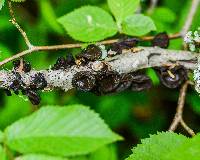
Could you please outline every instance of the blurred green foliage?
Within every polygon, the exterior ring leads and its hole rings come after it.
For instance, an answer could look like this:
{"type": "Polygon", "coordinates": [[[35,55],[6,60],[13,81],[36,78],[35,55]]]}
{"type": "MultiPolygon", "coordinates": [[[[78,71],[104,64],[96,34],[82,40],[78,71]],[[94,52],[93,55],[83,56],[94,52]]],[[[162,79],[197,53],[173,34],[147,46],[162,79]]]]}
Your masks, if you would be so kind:
{"type": "MultiPolygon", "coordinates": [[[[163,87],[159,84],[158,78],[152,70],[147,70],[154,83],[154,88],[145,92],[126,92],[105,96],[98,97],[90,93],[85,93],[73,90],[66,93],[62,91],[54,91],[45,93],[41,93],[42,100],[41,105],[56,105],[79,104],[87,105],[98,112],[108,125],[114,130],[120,134],[125,138],[124,142],[117,143],[112,150],[115,158],[107,158],[110,160],[121,159],[125,157],[130,153],[130,149],[133,145],[138,143],[139,139],[147,137],[151,133],[155,133],[158,131],[167,130],[175,111],[178,95],[178,90],[170,90],[163,87]]],[[[54,20],[82,6],[89,5],[94,5],[102,8],[109,12],[109,8],[105,0],[29,0],[23,3],[16,3],[14,7],[17,20],[26,31],[29,38],[34,45],[45,45],[69,43],[76,43],[76,41],[66,35],[64,29],[54,20]]],[[[177,33],[184,23],[192,0],[181,0],[177,1],[171,0],[160,0],[156,9],[151,14],[147,12],[149,5],[149,0],[141,0],[142,12],[146,15],[150,16],[155,22],[158,32],[177,33]]],[[[8,7],[5,5],[0,12],[0,61],[26,48],[23,39],[16,29],[9,21],[8,7]]],[[[22,97],[18,96],[6,97],[4,93],[0,91],[0,130],[4,128],[18,119],[30,114],[37,109],[22,97]]],[[[25,59],[29,60],[35,69],[43,69],[47,68],[55,62],[57,57],[71,53],[76,54],[80,49],[69,49],[60,51],[39,52],[26,56],[25,59]]],[[[187,98],[185,117],[188,122],[197,132],[200,127],[199,121],[200,117],[200,100],[198,95],[191,89],[187,98]]],[[[182,40],[171,40],[169,48],[174,49],[181,49],[182,45],[182,40]]],[[[200,18],[200,8],[199,8],[192,25],[191,29],[194,30],[200,25],[199,16],[200,18]]],[[[108,149],[103,149],[91,156],[93,160],[98,159],[98,152],[102,152],[107,156],[108,149]]],[[[3,67],[10,70],[11,63],[3,67]]],[[[157,32],[151,32],[150,35],[155,35],[157,32]]],[[[144,44],[149,46],[150,44],[144,44]]]]}

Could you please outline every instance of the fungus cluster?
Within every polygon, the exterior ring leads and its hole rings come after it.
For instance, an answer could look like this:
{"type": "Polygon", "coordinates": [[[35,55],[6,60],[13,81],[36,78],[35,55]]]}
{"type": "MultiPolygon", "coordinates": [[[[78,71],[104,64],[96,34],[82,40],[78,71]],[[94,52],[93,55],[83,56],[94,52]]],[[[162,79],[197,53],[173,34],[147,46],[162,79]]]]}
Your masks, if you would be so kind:
{"type": "Polygon", "coordinates": [[[21,92],[22,94],[27,96],[30,101],[33,105],[37,105],[39,104],[41,99],[39,95],[39,90],[43,90],[47,85],[47,81],[45,79],[44,75],[41,73],[37,73],[32,77],[31,78],[31,82],[29,86],[28,86],[24,83],[22,78],[21,73],[27,73],[31,71],[31,67],[30,63],[23,60],[17,60],[13,62],[14,67],[13,68],[13,74],[14,78],[10,85],[5,91],[8,96],[10,96],[12,95],[11,91],[12,91],[17,95],[21,92]]]}
{"type": "MultiPolygon", "coordinates": [[[[124,50],[131,49],[137,45],[141,41],[137,38],[132,38],[121,40],[113,44],[107,48],[100,46],[92,44],[89,45],[78,54],[74,58],[72,54],[68,54],[67,57],[59,57],[54,65],[49,69],[49,73],[58,71],[59,73],[66,70],[71,69],[73,65],[78,68],[87,66],[91,71],[80,71],[76,73],[71,75],[72,81],[71,85],[78,90],[89,92],[91,92],[97,95],[101,95],[125,91],[123,90],[141,91],[152,88],[152,82],[150,78],[143,72],[137,72],[139,71],[124,74],[120,74],[117,72],[112,70],[109,66],[104,60],[107,57],[111,57],[117,54],[127,54],[122,52],[124,50]]],[[[25,84],[22,77],[22,74],[27,73],[31,71],[31,67],[30,63],[23,60],[18,60],[13,62],[14,66],[12,72],[14,77],[9,87],[5,91],[8,96],[11,96],[11,91],[18,95],[20,91],[22,94],[27,96],[33,105],[39,105],[41,98],[40,100],[39,92],[45,89],[48,85],[43,73],[37,72],[32,76],[30,78],[30,84],[25,84]]],[[[183,82],[187,80],[187,72],[184,66],[176,65],[172,67],[163,66],[154,68],[157,73],[160,80],[163,85],[169,88],[176,88],[180,86],[183,82]]],[[[165,33],[161,33],[156,35],[152,42],[152,46],[157,46],[163,48],[167,48],[169,44],[169,36],[165,33]]],[[[53,77],[54,81],[58,81],[63,78],[59,76],[60,77],[53,77]]],[[[47,82],[51,83],[51,79],[47,82]]]]}

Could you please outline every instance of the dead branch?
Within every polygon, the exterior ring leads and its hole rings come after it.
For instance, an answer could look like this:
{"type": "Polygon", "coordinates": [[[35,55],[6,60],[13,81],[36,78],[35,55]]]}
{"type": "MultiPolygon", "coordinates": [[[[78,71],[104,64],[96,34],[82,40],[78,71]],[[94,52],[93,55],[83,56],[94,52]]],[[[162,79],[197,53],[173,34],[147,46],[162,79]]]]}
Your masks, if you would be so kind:
{"type": "Polygon", "coordinates": [[[186,94],[188,86],[190,83],[189,81],[185,82],[185,85],[184,83],[180,91],[178,102],[178,104],[175,116],[174,117],[172,124],[170,126],[169,131],[175,131],[178,125],[178,124],[182,124],[180,125],[192,136],[196,135],[195,134],[193,130],[184,122],[183,117],[183,113],[185,101],[186,94]]]}
{"type": "MultiPolygon", "coordinates": [[[[110,70],[115,71],[120,74],[133,72],[141,69],[150,68],[158,66],[168,66],[172,65],[177,64],[183,65],[185,68],[193,70],[195,68],[197,59],[195,54],[187,51],[183,51],[169,50],[163,49],[156,47],[142,47],[135,49],[138,51],[129,50],[123,51],[124,53],[110,58],[106,58],[106,59],[99,62],[106,63],[110,68],[110,70]]],[[[48,84],[47,89],[59,88],[67,91],[72,88],[73,88],[71,83],[74,75],[78,72],[83,71],[87,71],[95,74],[96,72],[94,69],[97,61],[91,62],[85,66],[79,66],[75,65],[70,68],[66,70],[54,70],[54,71],[50,69],[37,71],[33,70],[28,73],[21,73],[23,80],[27,86],[30,84],[31,79],[35,74],[35,73],[39,72],[43,73],[48,84]]],[[[0,88],[8,88],[13,80],[14,77],[12,71],[0,70],[0,88]]]]}

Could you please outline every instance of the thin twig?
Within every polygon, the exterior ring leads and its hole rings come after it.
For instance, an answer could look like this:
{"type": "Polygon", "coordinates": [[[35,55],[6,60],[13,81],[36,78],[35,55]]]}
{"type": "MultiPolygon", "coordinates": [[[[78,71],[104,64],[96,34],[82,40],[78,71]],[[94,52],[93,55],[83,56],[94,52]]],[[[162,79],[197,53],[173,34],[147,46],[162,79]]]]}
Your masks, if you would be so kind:
{"type": "Polygon", "coordinates": [[[178,104],[175,116],[173,121],[169,129],[170,131],[174,131],[177,127],[182,117],[183,110],[184,106],[186,93],[188,85],[188,82],[186,82],[182,87],[180,91],[178,102],[178,104]]]}
{"type": "Polygon", "coordinates": [[[15,27],[16,27],[23,37],[25,42],[29,49],[33,47],[33,46],[30,42],[28,38],[26,33],[17,22],[16,20],[12,6],[12,2],[9,0],[8,1],[8,6],[10,14],[12,19],[10,20],[15,27]]]}
{"type": "Polygon", "coordinates": [[[191,136],[195,136],[195,134],[193,130],[185,123],[183,119],[181,119],[180,122],[182,126],[191,136]]]}
{"type": "Polygon", "coordinates": [[[192,136],[196,135],[195,134],[193,130],[187,126],[183,119],[183,113],[185,101],[186,94],[188,86],[191,83],[188,81],[186,81],[183,85],[181,89],[180,90],[179,98],[178,100],[178,104],[175,116],[172,123],[171,124],[169,128],[169,131],[175,131],[179,123],[180,123],[185,130],[192,136]]]}
{"type": "Polygon", "coordinates": [[[184,25],[180,33],[182,37],[184,37],[190,28],[194,17],[200,3],[200,0],[192,0],[192,4],[191,5],[190,10],[187,17],[184,25]]]}
{"type": "MultiPolygon", "coordinates": [[[[38,51],[42,51],[57,50],[64,49],[75,48],[79,48],[83,46],[83,44],[79,43],[77,44],[65,44],[59,45],[43,46],[33,46],[30,48],[14,55],[0,62],[0,66],[1,66],[7,63],[16,59],[24,56],[31,53],[38,51]]],[[[112,40],[107,40],[96,43],[99,44],[106,45],[111,44],[117,42],[118,42],[119,39],[110,39],[112,40]]],[[[155,37],[151,36],[147,36],[149,37],[142,37],[141,39],[144,41],[149,41],[153,39],[155,37]]],[[[180,38],[180,34],[176,33],[177,34],[170,35],[169,38],[172,39],[180,38]]]]}
{"type": "Polygon", "coordinates": [[[159,0],[151,0],[150,2],[150,6],[147,12],[151,14],[157,5],[157,4],[159,0]]]}

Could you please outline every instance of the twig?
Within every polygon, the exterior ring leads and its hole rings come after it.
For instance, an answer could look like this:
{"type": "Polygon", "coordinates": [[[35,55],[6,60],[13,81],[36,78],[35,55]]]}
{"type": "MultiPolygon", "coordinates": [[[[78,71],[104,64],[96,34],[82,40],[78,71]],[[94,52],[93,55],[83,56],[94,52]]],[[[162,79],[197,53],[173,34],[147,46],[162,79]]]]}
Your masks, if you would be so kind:
{"type": "Polygon", "coordinates": [[[169,131],[175,131],[179,123],[180,123],[185,130],[192,136],[196,135],[195,134],[193,130],[187,126],[188,125],[184,122],[183,117],[183,112],[185,101],[186,94],[188,86],[191,83],[188,81],[186,81],[185,84],[184,83],[180,91],[178,102],[178,104],[175,116],[171,125],[170,126],[169,131]]]}
{"type": "Polygon", "coordinates": [[[29,49],[31,49],[33,46],[30,42],[25,31],[23,30],[17,22],[16,20],[12,6],[12,2],[9,0],[8,1],[8,6],[10,14],[12,19],[10,20],[15,27],[16,27],[23,37],[25,42],[29,49]]]}
{"type": "Polygon", "coordinates": [[[150,6],[148,10],[148,14],[149,12],[151,14],[157,5],[157,4],[159,0],[151,0],[150,2],[150,6]]]}
{"type": "MultiPolygon", "coordinates": [[[[125,53],[100,61],[91,62],[87,65],[83,66],[79,66],[75,65],[68,69],[64,70],[54,70],[56,71],[50,69],[37,71],[33,70],[28,73],[21,73],[22,78],[24,83],[28,86],[31,82],[32,77],[39,72],[43,73],[48,84],[47,88],[50,89],[59,88],[67,91],[73,88],[71,83],[74,76],[77,72],[84,71],[89,72],[92,74],[97,74],[97,70],[93,68],[98,68],[98,66],[102,66],[98,63],[103,63],[109,65],[109,70],[114,71],[120,74],[133,72],[141,69],[150,68],[158,66],[169,65],[179,64],[183,66],[188,69],[194,69],[196,66],[196,55],[190,52],[186,51],[167,50],[156,47],[142,47],[137,49],[137,51],[135,52],[131,50],[126,51],[126,50],[122,51],[125,53]]],[[[12,82],[15,78],[13,71],[0,70],[0,88],[5,88],[3,89],[9,88],[12,82]]]]}
{"type": "MultiPolygon", "coordinates": [[[[78,44],[65,44],[59,45],[43,46],[33,46],[30,48],[14,55],[0,62],[0,66],[1,66],[9,62],[26,55],[37,51],[41,51],[56,50],[64,49],[75,48],[79,48],[83,46],[84,45],[80,43],[78,44]]],[[[112,40],[107,40],[96,43],[99,44],[106,45],[111,44],[117,42],[118,42],[119,39],[110,39],[112,40]]],[[[147,36],[149,37],[142,37],[141,39],[144,41],[149,41],[153,39],[155,37],[151,36],[147,36]]],[[[169,38],[171,39],[175,39],[180,37],[180,36],[177,32],[176,34],[170,35],[169,38]]]]}
{"type": "Polygon", "coordinates": [[[193,130],[185,123],[183,119],[181,119],[180,122],[182,126],[191,136],[195,136],[195,134],[193,130]]]}
{"type": "Polygon", "coordinates": [[[184,25],[180,33],[182,37],[184,37],[190,28],[194,17],[200,3],[200,0],[192,0],[192,4],[191,5],[190,10],[187,17],[184,25]]]}

